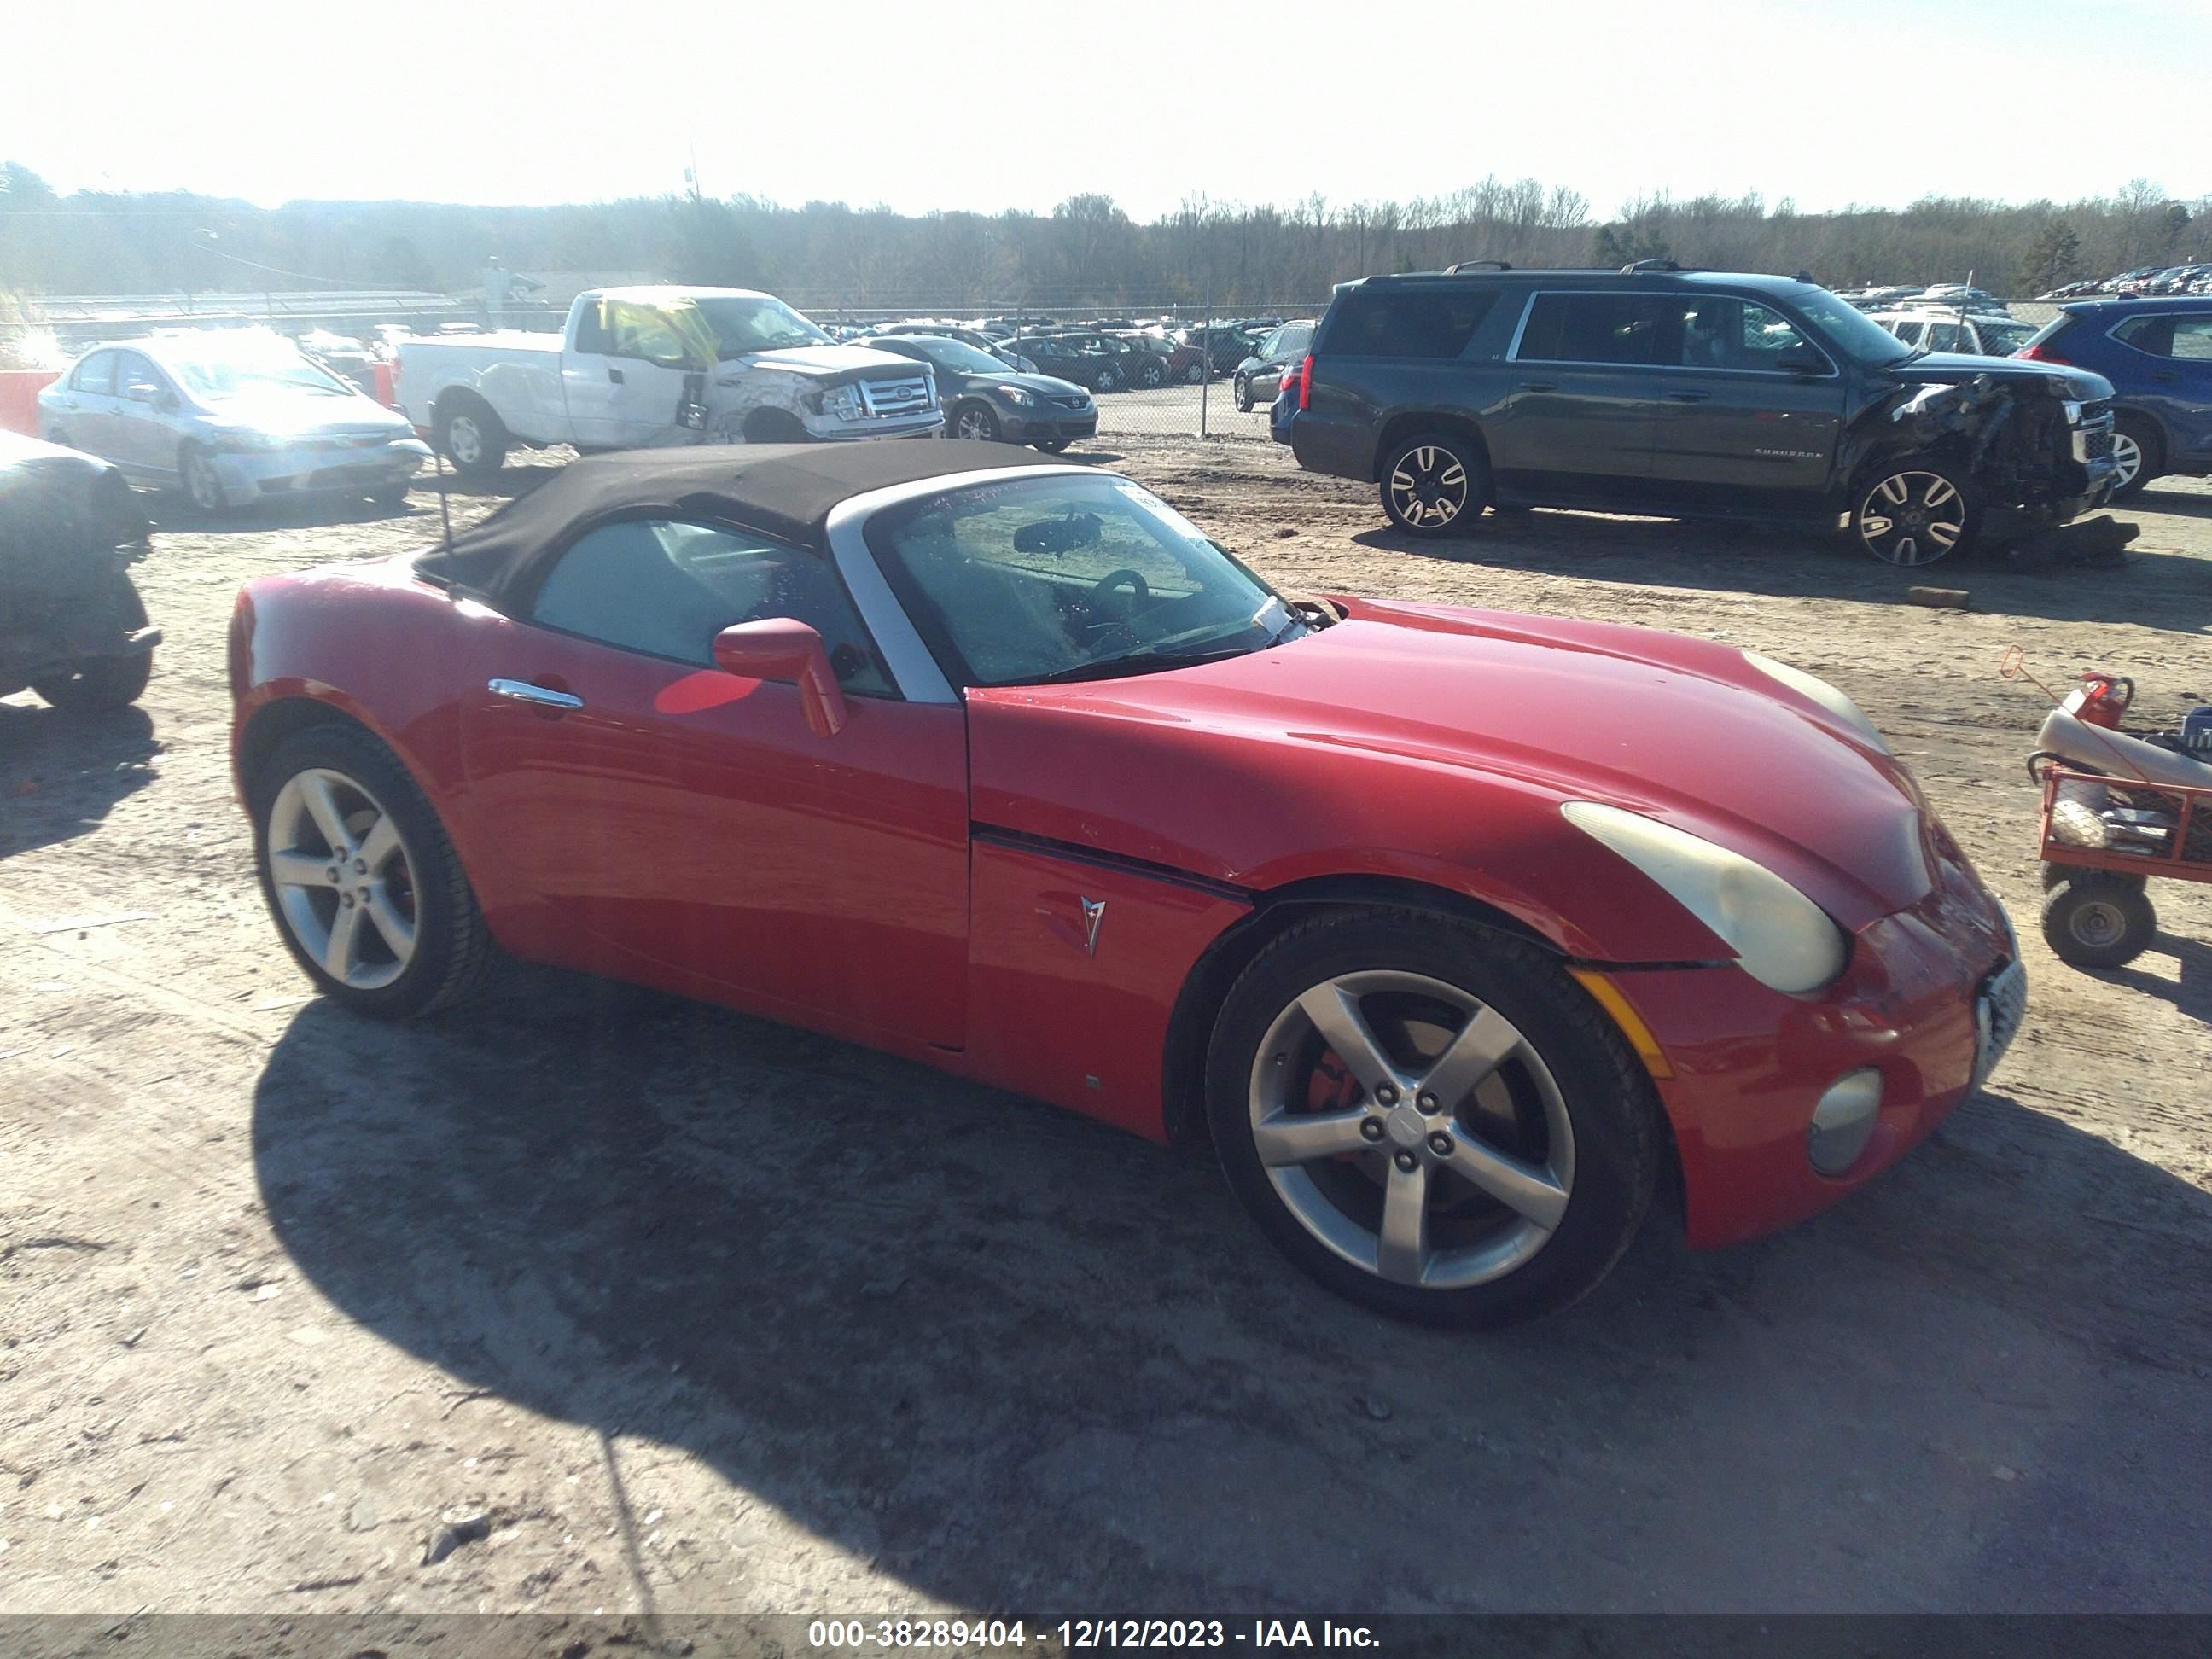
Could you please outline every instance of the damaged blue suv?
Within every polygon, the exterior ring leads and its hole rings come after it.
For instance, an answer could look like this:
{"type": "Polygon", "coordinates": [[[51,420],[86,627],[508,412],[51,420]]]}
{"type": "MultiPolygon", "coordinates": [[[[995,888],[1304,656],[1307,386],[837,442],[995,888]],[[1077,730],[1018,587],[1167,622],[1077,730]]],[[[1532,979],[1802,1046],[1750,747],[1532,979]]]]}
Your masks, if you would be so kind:
{"type": "Polygon", "coordinates": [[[1885,563],[1922,566],[1962,551],[1980,536],[2000,540],[2068,522],[2104,504],[2113,486],[2112,386],[2099,375],[2063,365],[1915,351],[1823,288],[1780,276],[1693,271],[1648,261],[1618,271],[1473,269],[1371,277],[1339,286],[1304,363],[1290,372],[1289,441],[1302,468],[1376,483],[1383,512],[1399,529],[1423,538],[1474,532],[1484,511],[1541,506],[1836,527],[1885,563]]]}

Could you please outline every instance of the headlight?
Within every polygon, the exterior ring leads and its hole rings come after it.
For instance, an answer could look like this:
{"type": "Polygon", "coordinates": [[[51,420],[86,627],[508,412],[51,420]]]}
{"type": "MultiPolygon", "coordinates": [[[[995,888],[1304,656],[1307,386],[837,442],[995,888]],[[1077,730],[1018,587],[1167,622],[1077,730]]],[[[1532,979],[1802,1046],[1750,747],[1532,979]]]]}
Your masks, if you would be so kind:
{"type": "Polygon", "coordinates": [[[1849,696],[1826,682],[1791,665],[1753,651],[1745,650],[1741,653],[1747,662],[1771,678],[1815,702],[1885,755],[1890,752],[1877,729],[1849,696]]]}
{"type": "Polygon", "coordinates": [[[2084,407],[2079,401],[2068,400],[2062,404],[2069,426],[2080,425],[2084,407]]]}
{"type": "Polygon", "coordinates": [[[1016,405],[1026,407],[1034,404],[1036,400],[1033,394],[1024,389],[1010,386],[1001,385],[995,389],[1016,405]]]}
{"type": "Polygon", "coordinates": [[[1747,858],[1642,815],[1595,803],[1573,800],[1561,808],[1565,818],[1642,871],[1729,945],[1742,969],[1769,988],[1794,995],[1815,990],[1841,974],[1848,957],[1848,941],[1839,928],[1820,908],[1784,879],[1747,858]]]}
{"type": "Polygon", "coordinates": [[[858,387],[848,383],[811,395],[808,401],[816,411],[842,420],[858,419],[863,410],[858,387]]]}
{"type": "Polygon", "coordinates": [[[284,447],[288,440],[271,433],[240,428],[221,432],[215,436],[213,447],[219,452],[239,453],[269,452],[284,447]]]}

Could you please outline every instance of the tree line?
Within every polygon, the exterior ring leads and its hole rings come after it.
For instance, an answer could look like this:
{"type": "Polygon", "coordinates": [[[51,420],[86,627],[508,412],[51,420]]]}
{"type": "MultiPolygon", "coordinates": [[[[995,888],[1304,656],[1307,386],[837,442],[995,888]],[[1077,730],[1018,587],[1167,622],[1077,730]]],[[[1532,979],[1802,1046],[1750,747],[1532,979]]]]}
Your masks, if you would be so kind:
{"type": "Polygon", "coordinates": [[[0,165],[0,289],[20,293],[235,294],[317,286],[473,291],[490,255],[519,272],[641,272],[668,280],[768,288],[805,308],[1198,307],[1321,302],[1334,283],[1371,272],[1436,269],[1457,260],[1503,259],[1517,266],[1611,265],[1659,256],[1709,268],[1810,273],[1826,286],[1973,280],[1990,291],[2027,296],[2075,277],[2212,256],[2212,196],[2181,200],[2140,178],[2112,195],[2059,204],[1932,196],[1904,207],[1802,213],[1785,198],[1645,195],[1600,219],[1582,194],[1530,179],[1487,179],[1449,194],[1398,201],[1334,202],[1323,197],[1256,206],[1193,195],[1169,216],[1140,222],[1105,194],[1071,195],[1048,214],[941,212],[915,216],[819,200],[793,208],[753,197],[666,196],[556,207],[476,206],[410,202],[295,201],[273,209],[191,193],[58,192],[24,166],[0,165]]]}

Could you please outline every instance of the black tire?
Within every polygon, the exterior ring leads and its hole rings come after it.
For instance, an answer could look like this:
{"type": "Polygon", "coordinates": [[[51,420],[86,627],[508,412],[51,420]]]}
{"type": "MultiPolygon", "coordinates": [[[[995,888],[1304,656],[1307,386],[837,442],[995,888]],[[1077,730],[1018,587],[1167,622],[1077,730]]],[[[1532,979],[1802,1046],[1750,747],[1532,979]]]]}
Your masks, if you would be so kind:
{"type": "Polygon", "coordinates": [[[1118,370],[1109,366],[1098,370],[1094,387],[1097,392],[1106,392],[1118,389],[1121,384],[1121,379],[1118,370]]]}
{"type": "Polygon", "coordinates": [[[439,403],[435,416],[437,445],[463,477],[479,479],[495,477],[501,469],[513,441],[494,410],[479,398],[472,397],[448,398],[439,403]]]}
{"type": "Polygon", "coordinates": [[[492,956],[491,943],[471,888],[439,817],[399,762],[373,736],[352,724],[313,726],[279,744],[248,783],[258,880],[276,929],[295,961],[323,994],[354,1012],[380,1018],[409,1018],[464,1000],[479,987],[492,956]],[[415,933],[411,956],[391,982],[366,988],[335,979],[296,933],[272,878],[270,849],[272,811],[293,779],[313,772],[335,774],[352,784],[368,804],[390,815],[399,833],[415,933]]]}
{"type": "Polygon", "coordinates": [[[1202,384],[1206,378],[1207,372],[1206,366],[1202,362],[1194,362],[1185,369],[1184,379],[1188,384],[1196,385],[1202,384]]]}
{"type": "MultiPolygon", "coordinates": [[[[80,665],[70,673],[33,680],[31,688],[46,702],[58,709],[82,712],[112,710],[131,706],[143,692],[151,677],[152,651],[144,650],[128,656],[97,659],[80,665]]],[[[118,574],[106,597],[112,626],[118,633],[135,631],[149,625],[143,601],[127,574],[118,574]]]]}
{"type": "Polygon", "coordinates": [[[786,410],[770,409],[756,410],[744,420],[742,441],[750,444],[787,444],[804,443],[810,441],[805,427],[798,416],[786,410]]]}
{"type": "Polygon", "coordinates": [[[409,498],[410,486],[405,481],[380,487],[370,492],[370,500],[380,506],[386,507],[404,507],[409,498]]]}
{"type": "MultiPolygon", "coordinates": [[[[2081,866],[2066,866],[2044,861],[2039,866],[2041,888],[2046,893],[2063,882],[2076,878],[2086,873],[2081,866]]],[[[2142,891],[2148,883],[2145,876],[2117,872],[2100,871],[2094,872],[2098,879],[2123,884],[2142,891]]]]}
{"type": "Polygon", "coordinates": [[[1392,524],[1409,534],[1427,538],[1468,532],[1478,524],[1489,494],[1488,464],[1474,443],[1458,434],[1432,431],[1417,434],[1395,446],[1386,458],[1378,484],[1382,505],[1392,524]]]}
{"type": "Polygon", "coordinates": [[[2122,413],[2117,416],[2114,425],[2115,459],[2121,462],[2132,454],[2133,466],[2124,481],[2116,483],[2109,499],[2115,503],[2139,494],[2152,479],[2159,476],[2164,463],[2163,441],[2154,424],[2139,414],[2122,413]]]}
{"type": "Polygon", "coordinates": [[[1069,446],[1069,440],[1055,440],[1035,441],[1033,447],[1042,453],[1057,454],[1066,451],[1069,446]]]}
{"type": "MultiPolygon", "coordinates": [[[[1532,945],[1437,915],[1374,907],[1327,909],[1286,929],[1261,950],[1224,999],[1207,1053],[1206,1110],[1216,1151],[1231,1186],[1265,1235],[1291,1261],[1328,1289],[1381,1313],[1426,1324],[1491,1328],[1568,1306],[1603,1279],[1640,1227],[1657,1182],[1664,1130],[1651,1084],[1611,1022],[1549,955],[1532,945]],[[1414,1276],[1466,1280],[1438,1287],[1383,1277],[1379,1244],[1364,1267],[1324,1241],[1263,1164],[1256,1137],[1270,1091],[1307,1103],[1333,1052],[1314,1025],[1285,1038],[1309,991],[1356,976],[1419,980],[1474,1005],[1454,1018],[1502,1017],[1525,1042],[1455,1102],[1396,1100],[1385,1113],[1382,1096],[1347,1082],[1358,1109],[1390,1127],[1346,1151],[1289,1164],[1307,1212],[1343,1217],[1342,1237],[1358,1241],[1360,1205],[1380,1211],[1394,1160],[1413,1158],[1421,1170],[1425,1238],[1457,1242],[1414,1276]],[[1565,1157],[1564,1207],[1547,1230],[1426,1158],[1437,1139],[1448,1152],[1461,1139],[1552,1170],[1565,1157]],[[1490,1249],[1498,1256],[1488,1267],[1463,1265],[1490,1249]],[[1418,1109],[1404,1139],[1398,1119],[1418,1109]]],[[[1400,1040],[1411,1040],[1419,1015],[1403,1014],[1394,1027],[1400,1040]]],[[[1372,995],[1359,1003],[1364,1018],[1389,1021],[1372,995]]],[[[1338,1111],[1341,1097],[1296,1110],[1338,1111]]]]}
{"type": "Polygon", "coordinates": [[[1851,490],[1849,532],[1856,544],[1877,561],[1902,568],[1918,568],[1968,552],[1978,535],[1983,516],[1980,491],[1961,468],[1947,459],[1910,455],[1890,458],[1863,472],[1851,490]]]}
{"type": "Polygon", "coordinates": [[[1233,398],[1236,410],[1240,413],[1249,412],[1255,405],[1250,384],[1242,374],[1235,377],[1233,384],[1233,398]]]}
{"type": "Polygon", "coordinates": [[[2048,890],[2042,909],[2043,931],[2047,945],[2060,959],[2078,969],[2117,969],[2137,958],[2154,941],[2157,933],[2156,911],[2140,881],[2124,876],[2108,878],[2097,872],[2082,871],[2071,875],[2048,890]]]}
{"type": "Polygon", "coordinates": [[[206,453],[198,444],[187,442],[180,446],[179,452],[179,488],[185,507],[191,514],[206,519],[222,514],[227,505],[222,495],[222,487],[206,453]]]}
{"type": "Polygon", "coordinates": [[[969,400],[956,405],[951,435],[975,441],[1000,441],[1001,435],[1000,424],[995,413],[987,404],[969,400]]]}
{"type": "Polygon", "coordinates": [[[1164,364],[1156,356],[1149,356],[1136,377],[1141,386],[1149,389],[1159,387],[1164,384],[1166,374],[1164,364]]]}

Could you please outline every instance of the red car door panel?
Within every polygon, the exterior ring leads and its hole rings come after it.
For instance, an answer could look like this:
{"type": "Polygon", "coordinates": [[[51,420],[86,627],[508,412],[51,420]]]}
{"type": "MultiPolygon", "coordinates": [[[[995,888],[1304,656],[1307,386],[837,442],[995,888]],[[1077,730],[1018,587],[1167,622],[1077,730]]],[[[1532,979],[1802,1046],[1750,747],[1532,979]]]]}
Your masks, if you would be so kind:
{"type": "Polygon", "coordinates": [[[945,1048],[963,1042],[967,902],[967,784],[964,720],[960,708],[854,696],[845,727],[828,738],[810,731],[793,686],[745,680],[500,618],[487,618],[480,660],[486,674],[578,697],[581,707],[559,711],[478,690],[465,716],[471,817],[543,904],[537,927],[572,965],[623,974],[628,956],[729,988],[738,1000],[945,1048]]]}

